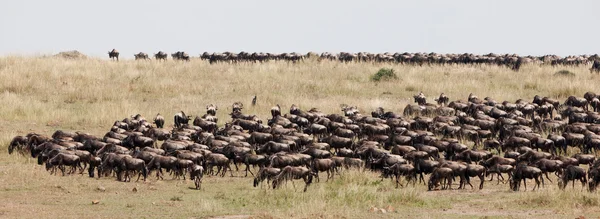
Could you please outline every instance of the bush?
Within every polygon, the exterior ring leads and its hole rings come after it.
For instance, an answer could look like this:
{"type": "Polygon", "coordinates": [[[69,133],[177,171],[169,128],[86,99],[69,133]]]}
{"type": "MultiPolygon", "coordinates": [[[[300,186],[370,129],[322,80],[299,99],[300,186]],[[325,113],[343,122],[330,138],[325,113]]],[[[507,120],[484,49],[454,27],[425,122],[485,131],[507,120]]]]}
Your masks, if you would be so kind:
{"type": "Polygon", "coordinates": [[[575,73],[571,72],[567,70],[561,70],[557,72],[553,75],[558,76],[567,76],[571,77],[575,76],[575,73]]]}
{"type": "Polygon", "coordinates": [[[398,79],[398,78],[393,69],[383,68],[382,67],[379,71],[370,77],[371,81],[377,81],[375,82],[383,81],[387,81],[394,80],[398,79]]]}

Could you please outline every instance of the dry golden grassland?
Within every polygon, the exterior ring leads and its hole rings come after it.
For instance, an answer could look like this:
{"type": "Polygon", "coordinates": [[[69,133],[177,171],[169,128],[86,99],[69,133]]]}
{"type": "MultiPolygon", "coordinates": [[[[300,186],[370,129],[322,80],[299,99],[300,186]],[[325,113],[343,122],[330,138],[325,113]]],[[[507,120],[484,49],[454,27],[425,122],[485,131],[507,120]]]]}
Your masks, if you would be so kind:
{"type": "Polygon", "coordinates": [[[157,181],[153,176],[147,182],[129,183],[118,182],[113,178],[91,179],[84,175],[52,176],[32,159],[18,155],[8,155],[6,146],[13,136],[34,132],[51,134],[56,129],[79,130],[102,136],[115,120],[139,113],[150,119],[159,112],[166,116],[168,126],[172,125],[172,114],[182,110],[189,115],[204,114],[206,104],[213,103],[219,106],[218,116],[221,124],[227,120],[232,102],[241,101],[245,104],[244,112],[266,119],[272,106],[279,103],[286,112],[293,103],[304,109],[316,107],[327,113],[339,113],[339,104],[355,105],[366,114],[380,106],[400,113],[413,95],[421,91],[431,98],[444,91],[451,99],[464,99],[472,92],[481,98],[489,96],[498,101],[523,99],[530,100],[537,94],[563,99],[571,94],[581,96],[587,91],[596,91],[600,76],[590,74],[586,67],[525,66],[517,73],[505,68],[494,66],[406,66],[390,64],[369,64],[307,61],[299,64],[276,62],[260,64],[209,64],[198,59],[187,63],[169,61],[165,62],[128,60],[117,62],[96,59],[76,60],[28,57],[1,57],[0,62],[0,143],[3,148],[0,152],[0,218],[190,218],[229,215],[249,215],[260,218],[465,218],[492,217],[537,218],[572,218],[582,215],[593,218],[600,216],[600,194],[581,191],[580,183],[563,191],[557,189],[556,180],[538,191],[532,192],[533,182],[529,183],[529,192],[512,192],[504,184],[486,183],[484,190],[459,190],[427,192],[424,185],[396,189],[390,180],[379,181],[378,174],[347,170],[330,182],[313,183],[305,194],[301,192],[303,182],[295,182],[296,192],[291,183],[279,190],[252,187],[251,177],[205,177],[202,191],[192,190],[193,182],[180,180],[157,181]],[[393,68],[400,79],[394,81],[374,83],[368,78],[382,67],[393,68]],[[564,69],[574,72],[575,76],[558,76],[553,73],[564,69]],[[369,211],[373,207],[392,210],[386,213],[369,211]],[[252,95],[258,95],[258,105],[250,106],[252,95]],[[100,204],[92,204],[92,200],[98,200],[100,204]]]}

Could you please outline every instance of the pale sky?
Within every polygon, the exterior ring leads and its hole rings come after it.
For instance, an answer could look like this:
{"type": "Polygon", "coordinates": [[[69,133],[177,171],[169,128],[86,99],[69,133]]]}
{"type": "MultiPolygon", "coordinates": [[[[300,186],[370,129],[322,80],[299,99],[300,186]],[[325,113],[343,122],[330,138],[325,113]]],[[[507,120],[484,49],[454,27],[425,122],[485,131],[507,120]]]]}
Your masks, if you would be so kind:
{"type": "Polygon", "coordinates": [[[389,52],[486,53],[516,53],[520,55],[542,55],[546,54],[571,55],[600,53],[599,1],[587,0],[553,1],[523,0],[398,1],[316,0],[288,1],[278,0],[193,1],[145,0],[104,0],[98,1],[76,0],[1,0],[0,5],[0,55],[23,55],[52,54],[68,50],[78,50],[87,55],[108,58],[106,53],[113,48],[119,50],[123,58],[133,58],[133,54],[142,51],[151,54],[161,50],[170,53],[182,50],[195,57],[203,52],[301,52],[389,52]]]}

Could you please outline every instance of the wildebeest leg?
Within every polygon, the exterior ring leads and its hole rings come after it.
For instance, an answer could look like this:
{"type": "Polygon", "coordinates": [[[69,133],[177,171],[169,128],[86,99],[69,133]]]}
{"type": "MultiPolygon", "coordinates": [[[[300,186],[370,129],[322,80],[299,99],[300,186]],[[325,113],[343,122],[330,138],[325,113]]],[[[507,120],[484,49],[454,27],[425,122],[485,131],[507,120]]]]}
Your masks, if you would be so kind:
{"type": "Polygon", "coordinates": [[[142,171],[139,171],[138,173],[138,177],[136,181],[137,182],[138,182],[142,174],[142,171]]]}
{"type": "Polygon", "coordinates": [[[216,176],[220,175],[218,174],[221,173],[222,166],[217,166],[217,173],[216,171],[215,176],[216,176]]]}
{"type": "Polygon", "coordinates": [[[552,180],[549,178],[547,173],[549,172],[545,172],[544,175],[545,173],[546,179],[548,179],[552,184],[552,180]]]}
{"type": "MultiPolygon", "coordinates": [[[[319,173],[318,169],[315,173],[316,175],[316,181],[319,182],[320,182],[319,173]]],[[[381,180],[382,182],[383,180],[383,176],[381,180]]]]}
{"type": "Polygon", "coordinates": [[[306,192],[307,190],[307,188],[311,182],[309,181],[311,181],[310,176],[304,176],[303,179],[304,179],[305,185],[303,192],[306,192]]]}
{"type": "MultiPolygon", "coordinates": [[[[527,190],[526,185],[526,178],[523,178],[522,180],[524,185],[525,191],[527,190]]],[[[519,184],[520,186],[520,181],[519,184]]],[[[535,190],[535,187],[534,188],[535,190]]]]}
{"type": "Polygon", "coordinates": [[[480,184],[479,188],[480,190],[483,189],[483,184],[484,186],[485,179],[483,174],[481,174],[480,176],[479,174],[480,184]]]}
{"type": "Polygon", "coordinates": [[[80,170],[79,174],[83,174],[83,173],[85,169],[86,167],[87,169],[87,163],[84,162],[83,164],[85,165],[82,167],[80,162],[79,166],[80,170]]]}
{"type": "MultiPolygon", "coordinates": [[[[473,190],[474,188],[470,182],[470,178],[471,177],[467,176],[466,175],[465,180],[467,185],[468,184],[473,190]]],[[[466,185],[463,187],[464,190],[466,187],[466,185]]]]}
{"type": "Polygon", "coordinates": [[[246,172],[245,177],[247,177],[249,171],[251,173],[254,178],[254,175],[251,171],[249,167],[248,163],[246,163],[246,167],[245,172],[246,172]]]}

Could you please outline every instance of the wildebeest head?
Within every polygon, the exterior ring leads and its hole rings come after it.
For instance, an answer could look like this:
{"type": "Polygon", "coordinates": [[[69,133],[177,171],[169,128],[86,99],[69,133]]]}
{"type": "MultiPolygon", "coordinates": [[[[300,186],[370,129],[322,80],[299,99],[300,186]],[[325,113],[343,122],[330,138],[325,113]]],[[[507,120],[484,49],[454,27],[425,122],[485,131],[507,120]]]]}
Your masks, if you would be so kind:
{"type": "Polygon", "coordinates": [[[271,113],[273,117],[274,118],[275,118],[281,115],[281,109],[279,105],[277,103],[277,105],[271,108],[271,113]]]}
{"type": "Polygon", "coordinates": [[[216,110],[217,112],[218,108],[217,106],[213,104],[210,104],[206,106],[207,112],[207,114],[209,114],[213,116],[217,115],[216,114],[216,110]]]}
{"type": "Polygon", "coordinates": [[[235,112],[241,112],[241,111],[243,108],[243,104],[240,102],[236,102],[232,104],[232,111],[235,112]]]}

